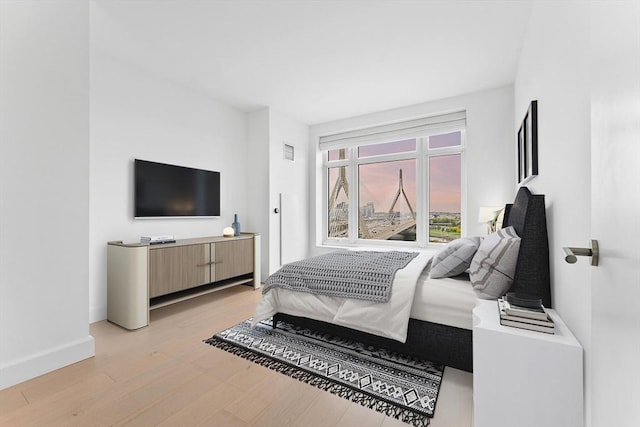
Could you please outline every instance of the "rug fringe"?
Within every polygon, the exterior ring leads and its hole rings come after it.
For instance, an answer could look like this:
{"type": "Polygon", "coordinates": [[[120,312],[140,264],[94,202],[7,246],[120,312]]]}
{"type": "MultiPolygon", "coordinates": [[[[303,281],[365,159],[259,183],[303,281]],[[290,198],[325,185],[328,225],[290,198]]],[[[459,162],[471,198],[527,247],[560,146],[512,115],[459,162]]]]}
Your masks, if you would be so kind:
{"type": "Polygon", "coordinates": [[[402,408],[364,393],[334,382],[328,379],[322,378],[295,367],[273,359],[250,350],[219,339],[214,336],[203,342],[250,361],[326,391],[368,408],[400,420],[416,427],[427,427],[430,423],[430,418],[402,408]]]}

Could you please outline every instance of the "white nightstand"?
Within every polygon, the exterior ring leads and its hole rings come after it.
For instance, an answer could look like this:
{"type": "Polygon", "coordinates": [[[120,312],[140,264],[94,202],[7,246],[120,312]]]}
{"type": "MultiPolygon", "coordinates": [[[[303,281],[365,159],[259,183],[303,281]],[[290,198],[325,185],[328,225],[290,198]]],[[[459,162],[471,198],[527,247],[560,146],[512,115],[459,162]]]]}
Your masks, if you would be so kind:
{"type": "Polygon", "coordinates": [[[529,426],[562,427],[583,426],[583,351],[581,346],[554,310],[548,310],[555,324],[555,335],[531,331],[500,325],[497,301],[480,300],[473,311],[473,373],[474,421],[475,427],[524,427],[529,426]]]}

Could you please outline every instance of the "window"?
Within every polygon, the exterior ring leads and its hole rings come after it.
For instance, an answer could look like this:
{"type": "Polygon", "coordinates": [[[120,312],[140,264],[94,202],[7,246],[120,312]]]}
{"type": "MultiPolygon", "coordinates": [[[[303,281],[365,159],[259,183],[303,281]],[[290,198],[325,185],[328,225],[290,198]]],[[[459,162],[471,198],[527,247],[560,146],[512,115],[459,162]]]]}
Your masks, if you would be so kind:
{"type": "Polygon", "coordinates": [[[345,139],[334,141],[323,151],[325,180],[324,193],[325,242],[350,244],[369,241],[392,241],[421,246],[433,243],[445,243],[461,236],[463,151],[464,147],[464,120],[445,126],[431,126],[419,136],[391,139],[381,138],[377,130],[369,141],[365,135],[356,135],[355,139],[352,133],[345,139]]]}
{"type": "Polygon", "coordinates": [[[451,155],[435,156],[429,157],[429,176],[428,180],[429,190],[429,243],[446,243],[460,237],[461,233],[461,154],[452,154],[451,155]]]}

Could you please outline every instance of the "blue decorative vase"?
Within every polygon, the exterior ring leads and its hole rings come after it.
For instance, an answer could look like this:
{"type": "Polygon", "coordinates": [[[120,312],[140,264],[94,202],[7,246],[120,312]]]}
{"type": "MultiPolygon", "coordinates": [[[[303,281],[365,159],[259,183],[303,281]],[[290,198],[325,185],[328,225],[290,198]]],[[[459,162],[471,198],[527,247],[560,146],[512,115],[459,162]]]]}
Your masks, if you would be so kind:
{"type": "Polygon", "coordinates": [[[236,214],[234,214],[234,222],[232,223],[232,227],[234,231],[234,236],[239,236],[241,231],[241,227],[239,222],[238,221],[238,215],[236,214]]]}

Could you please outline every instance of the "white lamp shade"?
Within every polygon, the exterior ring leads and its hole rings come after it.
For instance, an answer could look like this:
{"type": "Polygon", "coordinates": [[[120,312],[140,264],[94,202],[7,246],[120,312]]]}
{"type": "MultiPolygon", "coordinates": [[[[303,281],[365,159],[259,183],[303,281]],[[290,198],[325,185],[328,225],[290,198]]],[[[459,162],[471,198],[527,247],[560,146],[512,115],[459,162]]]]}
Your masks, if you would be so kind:
{"type": "Polygon", "coordinates": [[[499,214],[504,208],[504,206],[482,206],[479,208],[478,223],[488,223],[492,222],[496,220],[499,214]]]}

